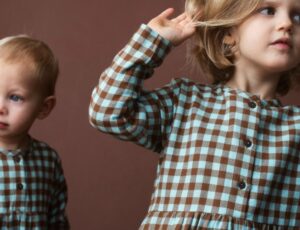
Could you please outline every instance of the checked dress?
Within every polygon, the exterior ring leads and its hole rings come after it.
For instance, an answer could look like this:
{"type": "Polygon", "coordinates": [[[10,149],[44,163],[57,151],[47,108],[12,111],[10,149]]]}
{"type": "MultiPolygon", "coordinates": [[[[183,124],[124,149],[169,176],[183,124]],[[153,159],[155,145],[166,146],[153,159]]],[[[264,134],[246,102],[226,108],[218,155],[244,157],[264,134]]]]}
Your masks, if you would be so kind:
{"type": "Polygon", "coordinates": [[[283,106],[278,99],[262,100],[257,96],[240,90],[235,90],[223,85],[203,85],[184,78],[174,79],[167,85],[159,89],[148,91],[143,88],[143,81],[152,76],[155,68],[159,66],[172,47],[170,42],[161,37],[147,26],[143,24],[129,42],[115,57],[112,64],[100,76],[99,83],[93,91],[89,111],[91,124],[99,130],[113,135],[121,139],[134,142],[159,153],[159,159],[157,173],[149,211],[140,228],[141,229],[300,229],[300,106],[283,106]]]}
{"type": "Polygon", "coordinates": [[[46,144],[30,137],[30,143],[27,148],[10,151],[8,150],[0,149],[0,230],[65,230],[69,229],[69,223],[65,212],[67,200],[67,187],[60,160],[58,154],[50,147],[46,144]]]}

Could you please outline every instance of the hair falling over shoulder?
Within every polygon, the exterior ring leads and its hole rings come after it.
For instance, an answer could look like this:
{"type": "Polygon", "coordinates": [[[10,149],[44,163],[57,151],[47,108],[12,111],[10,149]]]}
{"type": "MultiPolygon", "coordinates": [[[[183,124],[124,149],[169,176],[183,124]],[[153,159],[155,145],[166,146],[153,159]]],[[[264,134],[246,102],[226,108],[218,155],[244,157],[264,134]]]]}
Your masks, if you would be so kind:
{"type": "MultiPolygon", "coordinates": [[[[226,35],[230,34],[231,30],[242,22],[254,12],[262,1],[263,0],[186,0],[185,5],[185,10],[187,14],[191,16],[194,22],[197,27],[197,31],[189,45],[189,60],[195,67],[199,66],[201,70],[211,78],[214,84],[225,83],[229,80],[234,72],[234,58],[233,54],[236,47],[235,41],[231,42],[226,40],[226,35]]],[[[289,91],[291,84],[291,77],[296,75],[300,82],[300,67],[291,71],[290,71],[282,76],[280,83],[277,89],[277,94],[284,95],[289,91]]]]}

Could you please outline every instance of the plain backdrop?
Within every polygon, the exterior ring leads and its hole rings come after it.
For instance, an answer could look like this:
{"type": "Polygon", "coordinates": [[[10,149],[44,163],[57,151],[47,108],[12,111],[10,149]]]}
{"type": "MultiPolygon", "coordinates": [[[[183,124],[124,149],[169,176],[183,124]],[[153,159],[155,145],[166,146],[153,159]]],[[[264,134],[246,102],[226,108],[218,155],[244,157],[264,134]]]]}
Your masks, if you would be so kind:
{"type": "MultiPolygon", "coordinates": [[[[110,64],[113,57],[127,42],[133,33],[137,30],[141,23],[146,23],[152,18],[168,7],[174,7],[178,15],[184,8],[184,0],[150,0],[113,1],[53,0],[49,1],[31,0],[2,0],[0,10],[0,36],[4,37],[9,35],[26,34],[45,41],[53,50],[60,62],[60,74],[57,86],[57,105],[51,115],[45,120],[36,122],[30,133],[35,137],[47,142],[58,151],[62,159],[69,190],[68,216],[74,230],[112,230],[119,229],[130,230],[137,229],[146,213],[150,201],[158,158],[156,154],[130,143],[120,141],[110,136],[101,133],[93,129],[88,123],[88,107],[92,89],[97,84],[100,73],[110,64]]],[[[198,81],[206,80],[191,70],[185,61],[186,53],[184,45],[172,51],[165,61],[162,67],[157,70],[154,77],[147,82],[147,88],[161,87],[175,77],[188,77],[198,81]]],[[[282,99],[285,104],[293,103],[299,105],[299,92],[295,91],[288,97],[282,99]]]]}

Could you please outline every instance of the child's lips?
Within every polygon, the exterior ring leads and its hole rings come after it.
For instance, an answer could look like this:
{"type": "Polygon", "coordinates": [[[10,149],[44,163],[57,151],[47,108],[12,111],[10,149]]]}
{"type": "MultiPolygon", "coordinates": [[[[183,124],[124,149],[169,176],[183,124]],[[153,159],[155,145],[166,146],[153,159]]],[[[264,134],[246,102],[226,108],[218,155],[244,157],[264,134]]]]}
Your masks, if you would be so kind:
{"type": "Polygon", "coordinates": [[[8,124],[4,122],[0,122],[0,129],[3,129],[8,127],[8,124]]]}
{"type": "Polygon", "coordinates": [[[292,47],[292,46],[291,42],[289,38],[280,38],[271,43],[272,46],[275,46],[281,49],[291,49],[292,47]]]}

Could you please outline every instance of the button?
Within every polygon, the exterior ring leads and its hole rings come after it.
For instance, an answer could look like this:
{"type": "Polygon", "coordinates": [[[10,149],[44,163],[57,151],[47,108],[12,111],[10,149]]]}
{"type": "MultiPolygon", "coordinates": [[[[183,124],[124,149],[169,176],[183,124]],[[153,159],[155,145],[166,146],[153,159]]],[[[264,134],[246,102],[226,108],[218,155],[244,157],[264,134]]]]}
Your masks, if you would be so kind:
{"type": "Polygon", "coordinates": [[[23,185],[22,183],[18,183],[17,186],[17,187],[18,190],[22,190],[24,186],[23,185]]]}
{"type": "Polygon", "coordinates": [[[15,162],[15,163],[19,163],[21,161],[21,157],[19,156],[14,156],[13,158],[15,162]]]}
{"type": "Polygon", "coordinates": [[[246,183],[243,179],[242,181],[238,182],[237,187],[238,185],[238,188],[242,190],[246,188],[246,183]]]}
{"type": "Polygon", "coordinates": [[[251,100],[248,104],[250,108],[254,109],[255,107],[256,109],[256,103],[252,101],[251,100]]]}
{"type": "Polygon", "coordinates": [[[252,144],[251,140],[247,139],[246,141],[245,139],[244,145],[248,148],[252,146],[252,144]]]}

